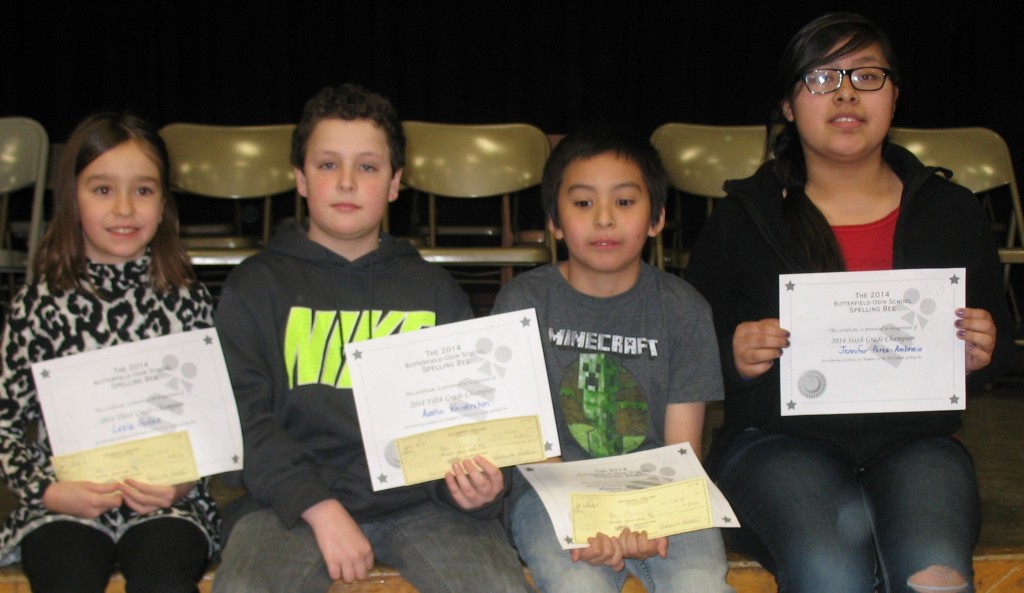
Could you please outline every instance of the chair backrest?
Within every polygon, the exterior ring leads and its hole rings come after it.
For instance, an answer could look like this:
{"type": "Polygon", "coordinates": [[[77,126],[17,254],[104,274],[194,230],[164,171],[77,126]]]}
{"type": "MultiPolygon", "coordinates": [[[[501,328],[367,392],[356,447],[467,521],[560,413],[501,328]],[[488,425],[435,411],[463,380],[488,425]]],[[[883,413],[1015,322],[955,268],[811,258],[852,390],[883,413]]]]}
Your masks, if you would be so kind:
{"type": "MultiPolygon", "coordinates": [[[[170,186],[177,191],[206,197],[237,200],[242,199],[263,198],[263,228],[261,240],[264,244],[269,240],[273,226],[271,197],[288,192],[295,193],[294,172],[290,162],[291,140],[294,124],[255,126],[227,126],[181,123],[172,123],[161,129],[160,133],[167,146],[170,162],[170,186]]],[[[240,236],[241,215],[236,203],[235,232],[216,230],[213,238],[186,240],[186,247],[241,249],[253,250],[253,238],[240,236]]],[[[295,217],[301,219],[302,203],[296,192],[295,203],[295,217]]]]}
{"type": "Polygon", "coordinates": [[[672,186],[686,193],[709,198],[724,197],[723,183],[727,180],[747,177],[754,173],[762,162],[766,135],[764,126],[715,126],[680,123],[667,123],[655,129],[650,140],[661,156],[672,186]]]}
{"type": "Polygon", "coordinates": [[[0,194],[7,194],[33,185],[33,195],[26,262],[26,278],[31,281],[31,262],[41,238],[43,225],[44,194],[46,187],[47,166],[49,143],[46,131],[39,123],[29,118],[18,117],[0,118],[0,194]]]}
{"type": "Polygon", "coordinates": [[[1015,202],[1019,208],[1020,198],[1009,149],[1003,138],[990,129],[977,127],[940,129],[914,129],[893,127],[889,135],[891,141],[908,149],[927,165],[940,166],[954,171],[952,180],[976,193],[980,193],[1007,185],[1015,202]]]}
{"type": "Polygon", "coordinates": [[[410,188],[434,195],[450,197],[481,197],[501,195],[532,187],[540,183],[544,165],[551,149],[547,136],[536,127],[526,124],[469,125],[405,121],[403,127],[407,138],[406,159],[403,181],[410,188]]]}
{"type": "Polygon", "coordinates": [[[232,198],[255,198],[280,194],[294,189],[294,174],[290,161],[291,139],[294,124],[259,126],[220,126],[184,123],[172,123],[161,129],[160,134],[166,142],[171,164],[170,183],[173,188],[185,192],[209,197],[232,198]]]}
{"type": "MultiPolygon", "coordinates": [[[[651,142],[659,154],[672,186],[680,192],[706,198],[706,214],[710,215],[715,200],[725,196],[723,185],[726,180],[748,177],[755,172],[762,161],[766,134],[764,126],[722,126],[681,123],[667,123],[659,127],[652,133],[651,142]]],[[[677,246],[667,249],[663,246],[664,238],[660,235],[655,238],[652,252],[654,263],[660,267],[685,268],[688,257],[688,251],[677,246]]],[[[667,225],[666,232],[672,227],[667,225]]]]}
{"type": "MultiPolygon", "coordinates": [[[[437,247],[438,232],[436,196],[452,198],[479,198],[501,196],[500,225],[498,229],[503,247],[510,248],[516,243],[517,226],[510,196],[514,193],[540,184],[545,163],[551,151],[551,144],[547,135],[535,126],[519,123],[474,125],[407,121],[402,124],[407,139],[406,160],[403,181],[406,187],[429,195],[427,245],[437,247]]],[[[549,251],[555,252],[554,238],[547,236],[542,222],[537,232],[548,243],[549,251]]],[[[490,234],[491,229],[477,224],[470,227],[473,234],[490,234]]],[[[444,227],[444,233],[458,233],[458,227],[444,227]]]]}
{"type": "Polygon", "coordinates": [[[1024,244],[1024,214],[1009,149],[1004,139],[991,129],[977,127],[936,129],[895,128],[890,129],[889,137],[891,141],[908,149],[927,165],[940,166],[953,171],[952,180],[977,194],[1005,186],[1009,189],[1013,212],[1007,239],[1007,247],[1024,244]]]}

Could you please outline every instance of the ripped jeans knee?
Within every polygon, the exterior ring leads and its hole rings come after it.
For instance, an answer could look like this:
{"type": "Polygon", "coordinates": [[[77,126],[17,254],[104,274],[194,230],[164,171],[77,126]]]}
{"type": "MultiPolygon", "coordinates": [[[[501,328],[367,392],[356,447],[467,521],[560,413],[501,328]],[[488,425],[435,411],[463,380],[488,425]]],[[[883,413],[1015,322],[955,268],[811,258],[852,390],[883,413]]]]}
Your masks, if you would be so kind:
{"type": "Polygon", "coordinates": [[[912,590],[918,593],[961,593],[968,590],[968,582],[959,572],[947,566],[937,565],[932,565],[914,574],[908,579],[907,584],[912,590]]]}

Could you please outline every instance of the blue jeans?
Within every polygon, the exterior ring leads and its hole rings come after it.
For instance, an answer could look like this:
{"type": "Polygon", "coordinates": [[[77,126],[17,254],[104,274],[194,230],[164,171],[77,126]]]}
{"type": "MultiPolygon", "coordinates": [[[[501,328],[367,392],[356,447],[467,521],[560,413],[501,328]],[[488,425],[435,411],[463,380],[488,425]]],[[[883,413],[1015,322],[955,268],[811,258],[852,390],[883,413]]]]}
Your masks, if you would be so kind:
{"type": "Polygon", "coordinates": [[[907,583],[911,576],[934,564],[953,568],[969,582],[965,591],[973,591],[972,553],[980,527],[980,504],[973,462],[966,450],[952,436],[921,439],[898,449],[871,467],[858,467],[854,461],[815,442],[798,437],[749,429],[736,436],[714,465],[718,484],[736,512],[743,528],[735,534],[743,547],[776,576],[780,593],[865,593],[877,590],[882,593],[913,592],[907,583]]]}
{"type": "Polygon", "coordinates": [[[649,593],[716,593],[734,591],[725,581],[728,568],[721,533],[717,528],[701,530],[669,537],[668,557],[664,559],[656,556],[645,560],[626,560],[626,568],[619,573],[608,567],[591,565],[585,562],[572,563],[569,551],[560,547],[553,525],[539,497],[529,483],[516,471],[513,493],[507,503],[512,537],[538,588],[544,593],[575,592],[600,593],[621,591],[627,577],[631,573],[641,580],[649,593]]]}
{"type": "MultiPolygon", "coordinates": [[[[393,567],[422,593],[530,592],[522,567],[498,520],[480,520],[455,510],[426,503],[393,514],[384,519],[359,523],[373,549],[375,558],[393,567]]],[[[305,593],[325,593],[332,583],[312,531],[301,519],[292,529],[286,529],[271,509],[265,508],[243,516],[231,531],[214,584],[215,593],[278,593],[282,591],[305,593]]]]}

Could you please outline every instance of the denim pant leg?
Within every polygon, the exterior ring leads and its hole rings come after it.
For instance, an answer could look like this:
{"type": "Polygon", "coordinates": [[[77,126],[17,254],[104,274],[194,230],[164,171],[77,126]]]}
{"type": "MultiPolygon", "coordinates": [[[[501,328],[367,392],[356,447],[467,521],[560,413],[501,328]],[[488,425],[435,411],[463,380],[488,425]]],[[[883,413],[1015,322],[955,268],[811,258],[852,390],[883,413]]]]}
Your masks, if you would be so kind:
{"type": "Polygon", "coordinates": [[[570,552],[561,548],[552,523],[540,498],[526,480],[516,472],[513,493],[507,501],[512,538],[521,557],[528,567],[536,585],[544,593],[569,593],[576,592],[599,593],[617,593],[623,585],[628,574],[626,570],[617,573],[609,567],[594,566],[584,562],[572,563],[570,552]]]}
{"type": "Polygon", "coordinates": [[[242,517],[234,527],[222,555],[222,563],[216,573],[213,589],[214,593],[279,593],[283,591],[302,593],[325,593],[332,584],[313,532],[304,521],[300,521],[291,529],[286,529],[271,509],[264,508],[242,517]]]}
{"type": "Polygon", "coordinates": [[[872,591],[875,583],[875,555],[870,518],[859,478],[849,462],[821,445],[798,437],[748,429],[736,437],[722,453],[717,466],[718,484],[737,514],[742,527],[738,538],[752,555],[776,576],[780,593],[863,593],[872,591]]]}
{"type": "Polygon", "coordinates": [[[431,503],[425,503],[392,514],[383,519],[360,524],[373,547],[376,558],[392,566],[422,593],[456,592],[461,593],[521,593],[531,591],[518,558],[498,519],[478,519],[459,511],[431,503]]]}
{"type": "Polygon", "coordinates": [[[636,560],[626,560],[626,568],[644,583],[648,593],[731,593],[735,590],[726,582],[728,565],[721,533],[719,529],[711,528],[668,537],[668,556],[664,559],[656,556],[642,561],[636,560]]]}
{"type": "Polygon", "coordinates": [[[911,575],[932,565],[942,565],[956,570],[968,583],[967,591],[973,591],[972,553],[977,540],[980,526],[980,502],[973,461],[962,445],[951,437],[937,437],[920,440],[905,446],[865,472],[863,481],[875,514],[878,554],[881,561],[883,592],[910,592],[907,582],[911,575]]]}

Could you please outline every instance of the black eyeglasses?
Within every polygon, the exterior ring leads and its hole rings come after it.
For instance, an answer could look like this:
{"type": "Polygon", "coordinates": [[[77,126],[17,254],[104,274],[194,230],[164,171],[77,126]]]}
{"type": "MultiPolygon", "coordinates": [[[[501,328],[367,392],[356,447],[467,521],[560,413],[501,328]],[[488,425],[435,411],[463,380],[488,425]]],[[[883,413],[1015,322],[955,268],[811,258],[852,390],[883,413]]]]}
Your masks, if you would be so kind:
{"type": "Polygon", "coordinates": [[[859,67],[851,69],[813,69],[803,75],[802,80],[811,94],[825,94],[835,92],[841,87],[843,79],[848,76],[854,89],[861,91],[878,91],[884,86],[886,79],[892,75],[892,71],[888,68],[876,67],[859,67]]]}

